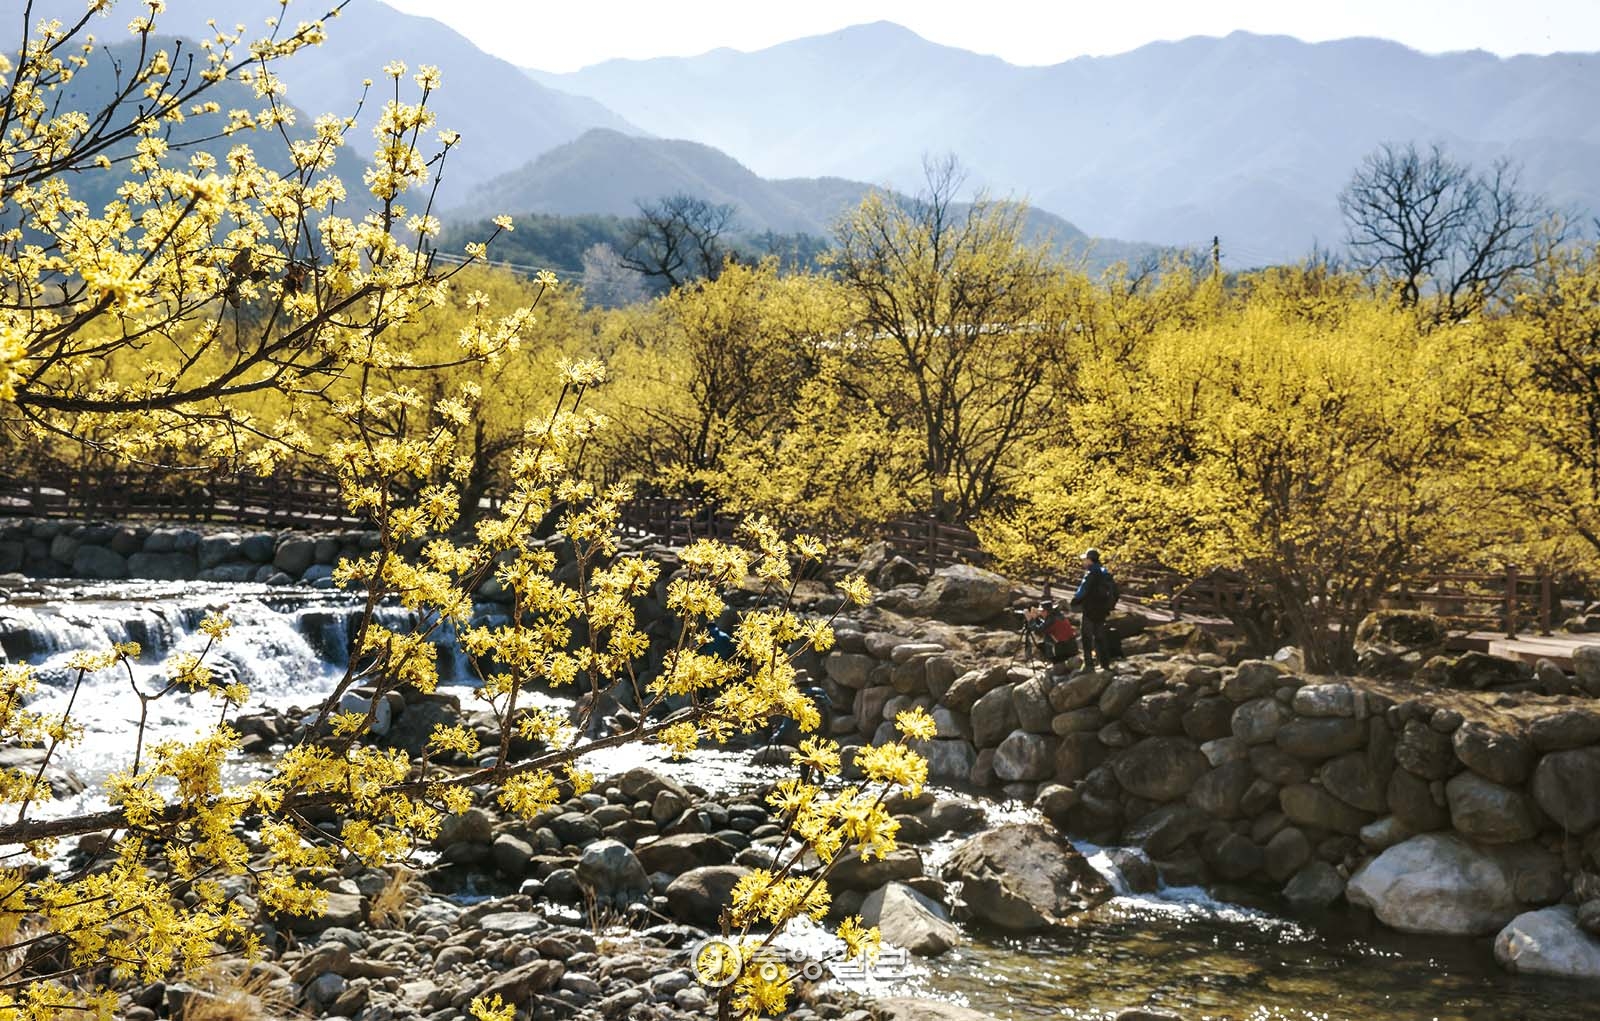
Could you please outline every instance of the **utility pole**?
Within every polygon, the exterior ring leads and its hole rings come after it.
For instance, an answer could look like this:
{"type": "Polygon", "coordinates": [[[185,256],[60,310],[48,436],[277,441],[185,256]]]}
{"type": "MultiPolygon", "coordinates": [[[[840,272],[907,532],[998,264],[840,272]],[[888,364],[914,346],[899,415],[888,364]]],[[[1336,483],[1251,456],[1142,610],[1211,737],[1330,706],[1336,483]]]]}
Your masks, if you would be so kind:
{"type": "Polygon", "coordinates": [[[1211,257],[1213,276],[1220,277],[1220,237],[1214,235],[1211,246],[1211,257]]]}

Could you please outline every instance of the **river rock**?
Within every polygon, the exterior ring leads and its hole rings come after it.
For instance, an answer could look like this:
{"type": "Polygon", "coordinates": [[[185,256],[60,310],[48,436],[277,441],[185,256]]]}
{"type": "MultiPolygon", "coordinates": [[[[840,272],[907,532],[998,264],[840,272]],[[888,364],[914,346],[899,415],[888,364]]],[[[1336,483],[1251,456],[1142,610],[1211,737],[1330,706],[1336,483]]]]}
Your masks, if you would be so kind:
{"type": "Polygon", "coordinates": [[[1102,671],[1080,673],[1057,685],[1050,691],[1050,702],[1053,709],[1060,713],[1068,712],[1094,705],[1112,681],[1112,675],[1102,671]]]}
{"type": "Polygon", "coordinates": [[[278,570],[295,577],[301,575],[315,560],[315,542],[309,539],[289,538],[278,544],[272,562],[278,570]]]}
{"type": "Polygon", "coordinates": [[[1497,857],[1453,834],[1423,834],[1391,847],[1362,867],[1352,878],[1346,893],[1352,903],[1369,908],[1387,925],[1406,932],[1454,935],[1477,935],[1499,930],[1522,909],[1513,890],[1513,880],[1497,857]]]}
{"type": "Polygon", "coordinates": [[[1303,685],[1295,691],[1292,703],[1293,711],[1301,716],[1322,718],[1331,717],[1352,717],[1356,715],[1356,693],[1349,684],[1337,683],[1303,685]]]}
{"type": "Polygon", "coordinates": [[[1317,910],[1329,907],[1348,891],[1344,880],[1333,866],[1323,861],[1313,861],[1306,865],[1291,878],[1282,891],[1285,901],[1292,907],[1303,910],[1317,910]]]}
{"type": "Polygon", "coordinates": [[[1353,835],[1358,834],[1362,826],[1371,821],[1371,814],[1350,806],[1321,788],[1310,784],[1295,784],[1283,788],[1279,794],[1280,807],[1286,816],[1298,824],[1353,835]]]}
{"type": "Polygon", "coordinates": [[[1070,924],[1074,916],[1108,900],[1114,894],[1107,882],[1066,839],[1047,825],[1035,823],[1010,824],[972,838],[959,847],[944,866],[946,880],[960,883],[967,911],[978,921],[1011,932],[1039,931],[1070,924]]]}
{"type": "Polygon", "coordinates": [[[328,892],[326,896],[325,909],[321,915],[305,916],[290,916],[289,927],[297,933],[312,933],[335,927],[346,928],[357,928],[362,924],[364,912],[364,901],[358,893],[328,892]]]}
{"type": "Polygon", "coordinates": [[[80,578],[102,580],[122,579],[128,577],[127,559],[105,547],[90,545],[81,545],[76,550],[72,559],[72,570],[74,575],[80,578]]]}
{"type": "Polygon", "coordinates": [[[862,653],[836,652],[827,657],[825,664],[825,671],[828,677],[839,684],[852,689],[860,689],[866,686],[872,671],[878,662],[870,656],[862,653]]]}
{"type": "Polygon", "coordinates": [[[975,567],[957,564],[937,570],[920,595],[912,600],[909,608],[913,613],[956,624],[977,624],[990,621],[1008,609],[1011,598],[1011,585],[1003,576],[975,567]]]}
{"type": "MultiPolygon", "coordinates": [[[[995,1021],[994,1015],[938,1000],[909,997],[888,997],[873,999],[874,1014],[883,1021],[995,1021]]],[[[857,1013],[868,1016],[864,1011],[857,1013]]],[[[854,1018],[854,1014],[845,1016],[854,1018]]]]}
{"type": "Polygon", "coordinates": [[[1523,783],[1532,771],[1535,761],[1535,751],[1528,742],[1513,734],[1495,729],[1482,722],[1467,722],[1453,733],[1452,742],[1456,756],[1472,771],[1499,784],[1514,785],[1523,783]]]}
{"type": "Polygon", "coordinates": [[[127,557],[127,570],[130,577],[166,581],[193,580],[197,572],[196,558],[191,553],[158,553],[136,552],[127,557]]]}
{"type": "Polygon", "coordinates": [[[1412,719],[1405,724],[1395,754],[1397,762],[1407,770],[1419,777],[1430,780],[1444,780],[1456,771],[1457,764],[1451,735],[1436,731],[1420,719],[1412,719]]]}
{"type": "Polygon", "coordinates": [[[972,707],[971,716],[975,745],[979,748],[994,748],[1019,726],[1018,715],[1013,703],[1011,685],[1003,685],[981,696],[972,707]]]}
{"type": "Polygon", "coordinates": [[[1308,760],[1323,760],[1360,748],[1366,743],[1368,730],[1364,722],[1349,718],[1333,717],[1319,718],[1296,718],[1281,726],[1275,737],[1276,744],[1291,755],[1308,760]]]}
{"type": "Polygon", "coordinates": [[[727,906],[734,886],[752,870],[736,865],[712,865],[692,869],[673,880],[666,889],[666,897],[673,916],[687,923],[707,928],[715,928],[723,908],[727,906]]]}
{"type": "Polygon", "coordinates": [[[1209,763],[1192,742],[1178,737],[1156,737],[1139,742],[1117,756],[1111,764],[1118,783],[1129,793],[1154,802],[1167,802],[1183,797],[1209,768],[1209,763]]]}
{"type": "Polygon", "coordinates": [[[1234,702],[1243,702],[1271,695],[1276,688],[1284,682],[1285,675],[1277,664],[1262,660],[1248,660],[1239,664],[1235,672],[1223,681],[1222,690],[1223,695],[1234,702]]]}
{"type": "Polygon", "coordinates": [[[1096,704],[1106,718],[1116,720],[1138,699],[1142,685],[1141,678],[1131,675],[1116,676],[1102,693],[1096,704]]]}
{"type": "Polygon", "coordinates": [[[1362,752],[1351,752],[1326,762],[1319,770],[1318,776],[1326,790],[1345,803],[1367,812],[1380,813],[1387,809],[1387,785],[1393,768],[1391,760],[1374,761],[1375,757],[1362,752]]]}
{"type": "Polygon", "coordinates": [[[939,739],[929,742],[916,742],[912,747],[928,761],[930,780],[948,784],[966,783],[977,760],[977,751],[970,741],[956,739],[952,740],[939,739]]]}
{"type": "Polygon", "coordinates": [[[1532,838],[1539,830],[1528,797],[1519,790],[1497,784],[1469,770],[1458,774],[1445,785],[1452,826],[1467,837],[1487,843],[1512,843],[1532,838]]]}
{"type": "Polygon", "coordinates": [[[941,905],[904,883],[892,882],[868,894],[861,906],[860,914],[863,924],[877,927],[885,941],[920,956],[936,957],[959,944],[961,939],[959,930],[950,920],[941,905]]]}
{"type": "Polygon", "coordinates": [[[1182,697],[1177,692],[1159,691],[1141,697],[1125,710],[1120,721],[1130,730],[1137,734],[1159,736],[1175,736],[1183,733],[1184,706],[1182,697]]]}
{"type": "Polygon", "coordinates": [[[1600,748],[1590,747],[1548,753],[1542,758],[1534,771],[1532,791],[1539,806],[1558,826],[1570,834],[1581,835],[1600,823],[1600,748]]]}
{"type": "Polygon", "coordinates": [[[1198,779],[1187,795],[1187,802],[1213,818],[1230,820],[1240,816],[1242,798],[1256,778],[1253,768],[1247,760],[1239,759],[1215,767],[1198,779]]]}
{"type": "Polygon", "coordinates": [[[732,860],[734,848],[717,836],[705,833],[677,833],[638,846],[636,856],[647,874],[660,873],[678,875],[701,867],[724,864],[732,860]]]}
{"type": "Polygon", "coordinates": [[[900,847],[881,858],[869,857],[863,861],[859,853],[846,852],[837,860],[829,877],[829,886],[841,890],[870,891],[892,882],[914,879],[924,875],[921,854],[913,847],[900,847]]]}
{"type": "Polygon", "coordinates": [[[561,961],[537,958],[498,974],[493,974],[484,985],[475,991],[474,995],[487,999],[498,996],[505,1002],[516,1004],[529,1002],[533,997],[555,987],[561,981],[566,969],[561,961]]]}
{"type": "Polygon", "coordinates": [[[1528,738],[1539,752],[1547,752],[1577,748],[1600,743],[1600,715],[1582,710],[1567,710],[1540,716],[1529,723],[1528,738]]]}
{"type": "Polygon", "coordinates": [[[1287,826],[1271,837],[1264,848],[1266,873],[1276,882],[1286,882],[1311,860],[1312,848],[1303,831],[1293,826],[1287,826]]]}
{"type": "Polygon", "coordinates": [[[1022,730],[1015,730],[996,749],[993,766],[996,776],[1003,781],[1038,781],[1052,776],[1055,768],[1054,756],[1055,748],[1051,738],[1022,730]]]}
{"type": "Polygon", "coordinates": [[[1578,926],[1576,909],[1568,905],[1557,905],[1515,916],[1499,933],[1494,944],[1495,959],[1505,968],[1513,973],[1554,976],[1590,980],[1600,979],[1600,941],[1578,926]]]}
{"type": "Polygon", "coordinates": [[[1270,696],[1244,702],[1235,709],[1231,721],[1231,731],[1234,736],[1249,745],[1265,744],[1273,741],[1282,727],[1292,719],[1292,714],[1287,707],[1270,696]]]}
{"type": "Polygon", "coordinates": [[[1231,701],[1221,697],[1205,697],[1196,699],[1193,705],[1182,716],[1182,728],[1184,733],[1198,742],[1203,743],[1226,738],[1231,739],[1231,717],[1235,707],[1231,701]]]}
{"type": "Polygon", "coordinates": [[[1600,644],[1580,646],[1573,650],[1572,657],[1573,668],[1577,685],[1580,690],[1591,696],[1600,696],[1600,644]]]}
{"type": "Polygon", "coordinates": [[[1048,689],[1044,678],[1032,678],[1016,685],[1012,690],[1012,702],[1019,727],[1035,734],[1050,734],[1053,714],[1050,704],[1048,689]]]}
{"type": "Polygon", "coordinates": [[[638,858],[629,847],[617,840],[603,839],[591,844],[585,849],[576,868],[578,879],[593,892],[597,900],[621,908],[630,904],[649,901],[651,886],[646,871],[638,858]]]}
{"type": "Polygon", "coordinates": [[[1176,802],[1159,807],[1143,815],[1127,826],[1122,836],[1126,842],[1145,849],[1155,858],[1161,859],[1170,855],[1190,839],[1205,832],[1213,821],[1207,814],[1185,803],[1176,802]]]}
{"type": "Polygon", "coordinates": [[[1397,769],[1392,772],[1387,788],[1387,803],[1390,812],[1408,828],[1418,833],[1446,828],[1450,821],[1448,807],[1435,797],[1429,782],[1403,769],[1397,769]]]}
{"type": "Polygon", "coordinates": [[[662,791],[669,791],[676,796],[681,803],[687,805],[691,800],[689,793],[681,784],[647,767],[636,767],[624,773],[617,784],[623,796],[632,801],[654,801],[662,791]]]}
{"type": "Polygon", "coordinates": [[[471,807],[461,813],[444,817],[433,843],[435,847],[442,850],[457,844],[470,843],[489,845],[494,838],[493,826],[494,818],[482,808],[471,807]]]}

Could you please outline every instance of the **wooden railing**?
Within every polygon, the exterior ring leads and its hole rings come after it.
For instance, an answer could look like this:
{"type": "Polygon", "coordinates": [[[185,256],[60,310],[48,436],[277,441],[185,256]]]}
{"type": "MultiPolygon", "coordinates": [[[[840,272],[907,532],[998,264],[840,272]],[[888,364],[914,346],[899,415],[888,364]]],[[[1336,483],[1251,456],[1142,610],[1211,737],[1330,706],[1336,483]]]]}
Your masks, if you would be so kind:
{"type": "Polygon", "coordinates": [[[30,471],[26,476],[0,474],[0,515],[117,520],[151,519],[169,521],[233,523],[278,527],[337,527],[363,523],[343,506],[337,483],[328,480],[282,475],[265,477],[174,472],[91,470],[30,471]]]}
{"type": "MultiPolygon", "coordinates": [[[[147,519],[246,524],[294,528],[342,527],[363,523],[343,507],[336,482],[311,477],[228,475],[58,469],[15,475],[0,473],[0,515],[108,520],[147,519]]],[[[1499,630],[1512,637],[1527,628],[1550,634],[1560,610],[1550,572],[1529,572],[1510,565],[1501,572],[1429,571],[1385,593],[1384,606],[1427,610],[1464,626],[1499,630]]],[[[1244,580],[1221,573],[1195,579],[1161,568],[1122,566],[1116,574],[1125,596],[1173,611],[1226,616],[1252,598],[1251,590],[1244,580]]],[[[896,518],[874,530],[871,538],[884,541],[896,553],[930,570],[959,562],[983,566],[991,561],[971,529],[924,516],[896,518]]],[[[702,538],[730,539],[739,520],[692,499],[638,498],[622,507],[623,526],[678,546],[702,538]]],[[[1075,577],[1033,578],[1033,582],[1060,593],[1076,583],[1075,577]]]]}

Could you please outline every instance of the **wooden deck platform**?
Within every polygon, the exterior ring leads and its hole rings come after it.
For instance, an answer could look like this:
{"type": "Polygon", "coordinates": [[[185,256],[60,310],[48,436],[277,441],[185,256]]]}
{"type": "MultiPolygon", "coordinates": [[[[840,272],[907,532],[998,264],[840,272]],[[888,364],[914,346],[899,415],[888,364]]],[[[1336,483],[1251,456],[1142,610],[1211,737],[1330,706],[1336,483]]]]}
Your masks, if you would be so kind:
{"type": "Polygon", "coordinates": [[[1524,634],[1512,639],[1499,632],[1478,631],[1452,639],[1451,646],[1458,649],[1483,651],[1492,655],[1520,659],[1533,664],[1541,659],[1548,659],[1566,671],[1573,671],[1572,655],[1576,648],[1586,645],[1600,646],[1600,634],[1580,634],[1554,633],[1550,635],[1524,634]]]}

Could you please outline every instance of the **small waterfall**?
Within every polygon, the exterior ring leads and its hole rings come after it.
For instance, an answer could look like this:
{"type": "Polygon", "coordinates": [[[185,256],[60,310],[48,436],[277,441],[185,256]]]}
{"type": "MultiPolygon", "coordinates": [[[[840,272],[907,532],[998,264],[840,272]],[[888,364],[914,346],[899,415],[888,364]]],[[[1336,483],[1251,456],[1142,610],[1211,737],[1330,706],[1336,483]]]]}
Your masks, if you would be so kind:
{"type": "MultiPolygon", "coordinates": [[[[118,642],[137,641],[142,651],[133,663],[88,676],[79,692],[73,719],[86,728],[85,738],[59,758],[91,781],[129,763],[137,735],[139,702],[132,685],[149,694],[167,682],[166,660],[176,652],[201,653],[210,639],[198,629],[207,613],[220,613],[232,622],[230,632],[204,659],[218,680],[247,684],[253,706],[310,706],[326,696],[347,666],[351,632],[360,607],[349,595],[326,591],[196,583],[184,585],[135,583],[75,584],[28,594],[28,602],[0,603],[0,659],[31,664],[41,685],[29,708],[41,712],[64,710],[78,674],[68,665],[74,652],[103,650],[118,642]]],[[[220,715],[221,706],[210,696],[173,693],[152,704],[146,741],[191,735],[220,715]]],[[[405,612],[385,610],[382,614],[397,626],[405,612]]]]}

